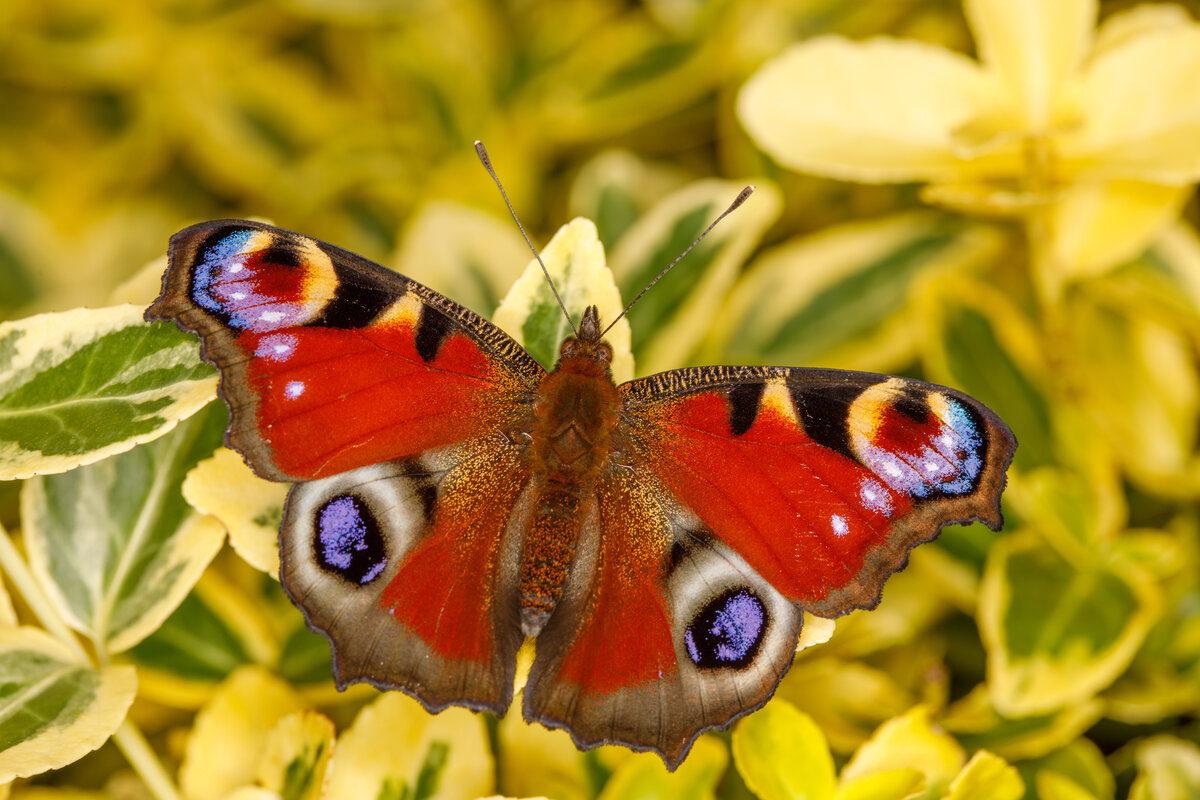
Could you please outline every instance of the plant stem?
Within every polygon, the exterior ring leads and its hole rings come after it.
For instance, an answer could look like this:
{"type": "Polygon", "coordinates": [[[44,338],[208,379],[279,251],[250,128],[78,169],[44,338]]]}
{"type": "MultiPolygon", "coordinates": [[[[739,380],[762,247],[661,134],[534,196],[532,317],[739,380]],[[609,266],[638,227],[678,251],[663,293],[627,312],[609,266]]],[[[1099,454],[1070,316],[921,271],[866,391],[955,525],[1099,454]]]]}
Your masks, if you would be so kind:
{"type": "Polygon", "coordinates": [[[56,610],[31,573],[26,562],[20,555],[7,531],[0,527],[0,566],[9,577],[15,587],[44,628],[69,648],[83,663],[94,666],[93,662],[70,629],[56,610]]]}
{"type": "Polygon", "coordinates": [[[174,782],[167,773],[160,760],[136,725],[127,718],[113,735],[114,741],[156,800],[181,800],[181,795],[174,782]]]}

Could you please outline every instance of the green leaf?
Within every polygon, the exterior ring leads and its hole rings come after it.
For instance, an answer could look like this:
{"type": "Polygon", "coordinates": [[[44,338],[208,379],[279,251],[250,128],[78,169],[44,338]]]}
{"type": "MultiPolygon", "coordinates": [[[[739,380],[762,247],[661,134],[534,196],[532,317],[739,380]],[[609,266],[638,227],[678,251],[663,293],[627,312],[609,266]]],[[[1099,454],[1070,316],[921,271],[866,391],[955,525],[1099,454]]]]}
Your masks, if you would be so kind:
{"type": "Polygon", "coordinates": [[[166,323],[145,324],[139,307],[126,305],[99,309],[79,309],[0,324],[0,478],[21,478],[64,471],[119,453],[161,436],[209,402],[215,395],[216,379],[213,369],[199,360],[196,338],[166,323]]]}
{"type": "Polygon", "coordinates": [[[102,651],[112,653],[131,647],[160,625],[182,600],[221,545],[225,532],[216,520],[193,513],[179,490],[186,472],[220,445],[226,418],[224,405],[213,404],[206,412],[196,415],[162,438],[112,458],[64,474],[33,478],[24,485],[21,501],[25,538],[30,564],[68,625],[87,635],[102,651]]]}
{"type": "MultiPolygon", "coordinates": [[[[756,191],[743,205],[713,229],[709,236],[640,299],[630,313],[634,350],[642,375],[696,363],[699,343],[716,318],[744,262],[770,224],[777,218],[781,203],[779,191],[772,184],[760,183],[756,191]]],[[[612,268],[623,296],[633,299],[697,237],[736,197],[744,185],[726,181],[698,181],[664,199],[623,236],[612,257],[612,268]]]]}
{"type": "Polygon", "coordinates": [[[1126,668],[1160,612],[1161,600],[1157,586],[1132,571],[1094,560],[1078,565],[1069,562],[1033,536],[1003,538],[992,551],[984,575],[978,612],[980,629],[988,652],[988,685],[995,708],[1004,715],[1016,717],[1048,712],[1084,701],[1108,685],[1126,668]]]}
{"type": "MultiPolygon", "coordinates": [[[[576,327],[589,305],[597,305],[602,329],[610,324],[622,310],[621,298],[605,260],[604,251],[592,221],[579,218],[562,227],[542,251],[542,261],[576,327]]],[[[573,332],[537,260],[532,260],[501,303],[492,319],[524,346],[526,350],[546,368],[551,369],[557,363],[560,344],[573,332]]],[[[632,357],[629,347],[630,328],[627,318],[622,318],[604,337],[614,350],[612,365],[614,379],[621,382],[632,377],[632,357]]]]}
{"type": "Polygon", "coordinates": [[[843,225],[788,242],[765,253],[750,266],[715,319],[704,350],[706,359],[728,363],[792,364],[882,370],[906,363],[916,348],[918,334],[924,326],[910,300],[913,280],[950,269],[960,269],[994,257],[998,238],[988,227],[963,225],[941,214],[909,214],[863,223],[843,225]]]}
{"type": "Polygon", "coordinates": [[[794,797],[809,800],[824,800],[833,796],[835,783],[834,765],[826,740],[814,720],[788,703],[776,700],[740,722],[734,730],[732,742],[734,761],[746,785],[762,800],[789,800],[794,797]]]}
{"type": "Polygon", "coordinates": [[[925,315],[935,330],[923,355],[929,379],[953,386],[983,401],[1004,420],[1015,433],[1018,441],[1015,463],[1026,470],[1054,461],[1052,417],[1049,404],[1041,390],[1042,382],[1037,370],[1041,368],[1041,351],[1031,328],[1020,311],[1001,293],[981,282],[965,280],[939,282],[931,290],[925,306],[925,315]]]}
{"type": "Polygon", "coordinates": [[[17,777],[32,775],[69,764],[103,744],[122,722],[136,692],[137,678],[132,666],[112,666],[97,670],[80,663],[68,648],[41,630],[32,628],[0,628],[0,786],[17,777]]]}

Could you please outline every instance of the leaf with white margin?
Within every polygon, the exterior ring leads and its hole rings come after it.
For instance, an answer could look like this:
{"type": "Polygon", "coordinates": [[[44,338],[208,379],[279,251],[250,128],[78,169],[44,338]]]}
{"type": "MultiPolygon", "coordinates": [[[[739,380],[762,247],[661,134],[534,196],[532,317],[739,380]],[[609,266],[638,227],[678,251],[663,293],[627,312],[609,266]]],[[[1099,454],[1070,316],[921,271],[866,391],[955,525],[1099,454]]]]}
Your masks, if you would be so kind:
{"type": "Polygon", "coordinates": [[[265,480],[257,476],[237,452],[222,447],[189,472],[182,485],[183,496],[193,508],[218,519],[227,528],[231,547],[250,565],[278,580],[279,571],[278,539],[284,504],[290,485],[265,480]]]}
{"type": "Polygon", "coordinates": [[[1074,564],[1033,536],[1017,536],[1000,539],[991,550],[984,573],[977,616],[981,635],[988,655],[987,683],[992,703],[1003,716],[1022,717],[1080,706],[1109,685],[1125,670],[1161,613],[1162,599],[1160,587],[1128,565],[1100,561],[1074,564]]]}
{"type": "Polygon", "coordinates": [[[792,364],[878,371],[893,370],[906,365],[919,347],[926,325],[913,299],[913,282],[934,279],[947,270],[963,270],[994,261],[1002,252],[1003,238],[991,227],[968,224],[935,213],[910,213],[828,228],[814,235],[792,238],[753,261],[711,323],[702,353],[712,363],[792,364]]]}
{"type": "Polygon", "coordinates": [[[0,325],[0,480],[61,472],[97,461],[161,436],[216,397],[215,370],[200,361],[196,339],[165,323],[146,324],[142,320],[143,308],[131,305],[44,314],[0,325]]]}
{"type": "Polygon", "coordinates": [[[443,800],[474,800],[493,791],[493,762],[482,718],[464,708],[450,708],[435,715],[428,714],[417,701],[398,692],[389,692],[382,695],[359,713],[351,727],[339,737],[337,755],[324,794],[325,800],[354,800],[383,797],[422,797],[443,800]]]}
{"type": "Polygon", "coordinates": [[[1190,800],[1200,794],[1200,747],[1195,743],[1167,735],[1156,735],[1146,740],[1136,749],[1135,760],[1139,772],[1133,783],[1129,796],[1130,800],[1190,800]]]}
{"type": "MultiPolygon", "coordinates": [[[[642,375],[690,365],[702,338],[714,322],[747,257],[779,214],[782,200],[779,190],[770,183],[759,182],[753,195],[719,225],[669,273],[639,300],[629,314],[634,337],[633,346],[642,375]]],[[[612,254],[611,265],[623,295],[632,300],[733,202],[745,185],[728,181],[700,180],[663,199],[625,234],[612,254]]]]}
{"type": "Polygon", "coordinates": [[[63,644],[38,628],[22,627],[0,629],[0,686],[4,687],[0,700],[0,784],[67,765],[101,746],[120,726],[136,693],[137,679],[135,669],[129,666],[110,666],[98,670],[84,664],[63,644]]]}
{"type": "Polygon", "coordinates": [[[131,647],[160,625],[187,594],[223,543],[224,530],[215,519],[194,513],[182,497],[179,488],[187,471],[221,444],[226,417],[224,406],[214,405],[183,423],[168,435],[130,451],[68,473],[31,479],[22,487],[21,506],[26,548],[31,567],[67,625],[87,635],[103,652],[114,653],[131,647]]]}
{"type": "MultiPolygon", "coordinates": [[[[612,273],[606,265],[604,250],[594,224],[589,219],[577,218],[562,227],[541,252],[542,260],[576,326],[588,306],[597,305],[602,329],[610,324],[622,310],[621,298],[612,273]]],[[[504,298],[493,317],[493,321],[512,336],[547,370],[557,363],[560,343],[571,334],[571,329],[538,262],[532,260],[504,298]]],[[[620,384],[633,376],[633,362],[630,347],[630,328],[627,318],[622,318],[604,337],[613,349],[612,369],[614,380],[620,384]]]]}

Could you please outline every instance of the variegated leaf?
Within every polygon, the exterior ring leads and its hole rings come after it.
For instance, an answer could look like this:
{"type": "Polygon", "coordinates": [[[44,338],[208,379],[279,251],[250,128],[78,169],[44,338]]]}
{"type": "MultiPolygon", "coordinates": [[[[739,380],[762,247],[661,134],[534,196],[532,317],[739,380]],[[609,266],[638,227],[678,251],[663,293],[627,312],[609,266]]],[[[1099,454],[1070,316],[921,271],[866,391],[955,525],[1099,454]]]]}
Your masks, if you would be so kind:
{"type": "Polygon", "coordinates": [[[61,472],[117,454],[163,435],[215,397],[216,379],[213,369],[199,360],[196,340],[168,324],[144,324],[141,307],[125,305],[40,315],[0,325],[0,478],[18,478],[61,472]]]}
{"type": "MultiPolygon", "coordinates": [[[[540,256],[576,326],[587,306],[597,305],[602,328],[606,327],[621,312],[621,298],[605,260],[605,255],[594,225],[590,220],[579,218],[562,227],[545,247],[540,256]]],[[[559,344],[571,333],[571,329],[539,264],[533,259],[501,303],[492,320],[515,338],[546,368],[550,369],[557,363],[559,344]]],[[[614,351],[612,366],[614,379],[621,382],[632,378],[633,364],[630,349],[630,330],[628,320],[623,318],[604,336],[614,351]]]]}
{"type": "Polygon", "coordinates": [[[1079,705],[1113,682],[1126,668],[1162,610],[1160,587],[1134,569],[1083,555],[1084,563],[1071,563],[1032,535],[1001,539],[992,550],[983,578],[978,614],[980,631],[988,653],[988,687],[995,709],[1009,716],[1026,716],[1079,705]]]}
{"type": "Polygon", "coordinates": [[[63,619],[109,653],[133,646],[163,622],[190,589],[223,542],[224,530],[216,520],[194,513],[181,496],[180,486],[187,471],[221,444],[226,415],[223,405],[214,404],[205,412],[193,417],[164,437],[107,460],[60,475],[38,477],[27,482],[22,491],[22,512],[26,547],[31,565],[63,619]]]}
{"type": "MultiPolygon", "coordinates": [[[[712,231],[706,239],[638,301],[629,315],[634,337],[633,348],[641,375],[696,363],[695,352],[703,335],[713,323],[746,258],[759,241],[764,231],[777,218],[781,203],[780,194],[773,185],[763,182],[746,202],[712,231]]],[[[632,299],[684,250],[738,195],[745,185],[726,181],[708,180],[696,182],[664,199],[625,234],[612,255],[611,265],[623,296],[632,299]]]]}
{"type": "Polygon", "coordinates": [[[0,783],[64,766],[75,761],[103,744],[120,726],[136,693],[137,680],[135,670],[128,666],[111,666],[99,669],[81,663],[67,647],[39,628],[0,628],[0,747],[0,783]]]}
{"type": "Polygon", "coordinates": [[[964,269],[995,258],[1000,251],[1000,236],[987,227],[961,224],[941,215],[924,213],[903,215],[826,229],[815,235],[794,239],[768,251],[751,265],[715,318],[703,350],[706,359],[722,363],[754,363],[829,367],[885,371],[905,366],[914,355],[924,326],[911,300],[913,282],[949,269],[964,269]]]}

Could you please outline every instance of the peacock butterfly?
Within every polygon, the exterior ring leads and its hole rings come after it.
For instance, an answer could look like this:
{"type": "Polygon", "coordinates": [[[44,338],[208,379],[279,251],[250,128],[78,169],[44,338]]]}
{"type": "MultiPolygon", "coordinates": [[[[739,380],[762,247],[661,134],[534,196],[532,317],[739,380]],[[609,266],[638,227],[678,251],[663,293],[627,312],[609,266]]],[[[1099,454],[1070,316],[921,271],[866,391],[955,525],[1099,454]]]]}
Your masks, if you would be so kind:
{"type": "Polygon", "coordinates": [[[161,295],[146,313],[147,320],[170,320],[201,337],[203,357],[220,369],[220,391],[232,414],[226,440],[265,479],[292,482],[280,531],[281,581],[312,627],[330,639],[338,687],[361,681],[411,694],[433,713],[453,704],[503,715],[511,703],[517,651],[525,637],[536,637],[536,652],[522,702],[525,719],[568,731],[581,749],[609,742],[656,752],[674,770],[699,734],[763,706],[790,665],[805,611],[827,618],[876,605],[886,576],[903,567],[913,546],[933,539],[944,525],[975,520],[1000,528],[999,499],[1016,444],[1010,429],[985,405],[955,390],[898,377],[827,369],[733,366],[678,369],[615,385],[597,310],[589,307],[549,373],[500,328],[429,288],[344,250],[295,233],[246,220],[217,220],[189,227],[172,236],[161,295]]]}

